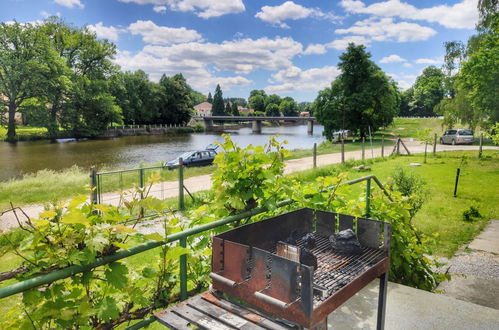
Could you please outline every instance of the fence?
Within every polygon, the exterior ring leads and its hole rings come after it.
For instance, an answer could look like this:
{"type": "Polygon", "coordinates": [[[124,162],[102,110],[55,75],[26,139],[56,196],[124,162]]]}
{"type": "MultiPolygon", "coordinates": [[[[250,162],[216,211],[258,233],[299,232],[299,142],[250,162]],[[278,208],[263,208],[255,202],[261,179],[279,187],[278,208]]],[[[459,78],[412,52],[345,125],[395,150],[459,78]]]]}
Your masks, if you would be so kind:
{"type": "MultiPolygon", "coordinates": [[[[0,299],[26,291],[30,289],[62,279],[70,277],[76,274],[88,271],[94,268],[108,264],[173,242],[179,241],[179,245],[183,247],[187,247],[187,238],[193,235],[200,234],[215,228],[263,213],[268,210],[264,207],[259,207],[249,211],[222,219],[206,224],[192,228],[167,236],[165,240],[161,241],[152,241],[141,244],[126,250],[120,250],[114,254],[98,258],[92,263],[80,265],[74,265],[29,279],[15,284],[0,288],[0,299]]],[[[343,183],[340,185],[351,185],[366,181],[366,208],[365,215],[369,217],[370,211],[371,180],[373,180],[389,199],[392,200],[390,196],[376,176],[370,175],[343,183]]],[[[180,299],[183,300],[187,298],[187,257],[185,254],[179,257],[180,299]]],[[[143,320],[128,329],[138,329],[146,326],[151,323],[155,322],[154,316],[143,320]]],[[[289,199],[278,203],[278,208],[295,203],[289,199]]],[[[328,189],[334,189],[337,185],[326,188],[328,189]]],[[[308,198],[314,197],[310,194],[304,197],[308,198]]]]}

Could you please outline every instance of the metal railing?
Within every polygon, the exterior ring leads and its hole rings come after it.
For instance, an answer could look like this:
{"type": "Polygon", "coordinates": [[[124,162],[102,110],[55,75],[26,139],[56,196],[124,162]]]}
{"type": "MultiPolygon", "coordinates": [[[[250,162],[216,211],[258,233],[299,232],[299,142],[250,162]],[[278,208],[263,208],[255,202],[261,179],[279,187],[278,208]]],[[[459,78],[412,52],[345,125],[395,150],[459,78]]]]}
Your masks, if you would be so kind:
{"type": "MultiPolygon", "coordinates": [[[[4,287],[0,288],[0,298],[4,298],[42,285],[51,283],[58,280],[70,277],[76,274],[88,271],[94,268],[108,264],[179,240],[179,245],[186,248],[187,238],[190,236],[202,233],[218,227],[260,214],[269,211],[264,207],[259,207],[249,211],[235,215],[219,220],[192,228],[167,236],[165,240],[159,241],[150,241],[125,250],[121,250],[112,255],[97,258],[94,262],[83,265],[74,265],[45,274],[4,287]]],[[[366,181],[366,216],[370,215],[371,183],[372,179],[389,199],[393,201],[389,194],[375,175],[370,175],[329,187],[327,189],[333,189],[340,185],[351,185],[366,181]]],[[[179,263],[180,299],[183,300],[187,298],[187,259],[185,254],[180,257],[179,263]]],[[[135,329],[143,327],[155,321],[154,317],[150,317],[139,322],[131,328],[135,329]]],[[[277,203],[278,208],[294,203],[294,200],[289,199],[277,203]]],[[[314,194],[307,194],[305,198],[311,198],[314,194]]]]}

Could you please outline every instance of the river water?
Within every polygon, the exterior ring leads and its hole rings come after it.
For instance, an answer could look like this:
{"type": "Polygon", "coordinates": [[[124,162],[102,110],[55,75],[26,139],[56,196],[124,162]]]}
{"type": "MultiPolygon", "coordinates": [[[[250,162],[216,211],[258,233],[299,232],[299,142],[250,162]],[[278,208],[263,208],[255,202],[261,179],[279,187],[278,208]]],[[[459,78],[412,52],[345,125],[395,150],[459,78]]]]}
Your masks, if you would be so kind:
{"type": "MultiPolygon", "coordinates": [[[[19,142],[15,144],[0,142],[0,181],[5,181],[11,178],[19,177],[27,173],[33,173],[43,169],[60,170],[76,165],[84,169],[95,166],[99,169],[121,169],[138,167],[141,163],[150,164],[171,160],[183,152],[204,148],[215,141],[224,141],[220,133],[199,133],[195,134],[135,136],[110,139],[92,140],[73,142],[51,142],[45,141],[19,142]]],[[[288,140],[287,149],[311,149],[314,143],[320,143],[325,140],[322,135],[323,127],[315,124],[313,136],[307,135],[307,125],[298,126],[262,127],[262,134],[253,134],[250,127],[231,131],[226,131],[239,146],[244,147],[250,144],[257,145],[262,145],[268,142],[269,136],[279,134],[279,141],[288,140]]]]}

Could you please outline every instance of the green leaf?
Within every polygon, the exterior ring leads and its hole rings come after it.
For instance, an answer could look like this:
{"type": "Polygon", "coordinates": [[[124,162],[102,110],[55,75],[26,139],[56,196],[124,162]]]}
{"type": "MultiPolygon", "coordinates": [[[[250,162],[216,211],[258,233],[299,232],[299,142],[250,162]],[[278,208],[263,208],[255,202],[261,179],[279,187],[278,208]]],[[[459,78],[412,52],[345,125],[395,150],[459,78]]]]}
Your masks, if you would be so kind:
{"type": "Polygon", "coordinates": [[[97,315],[100,319],[106,321],[117,318],[119,315],[119,308],[118,308],[116,300],[112,297],[107,296],[102,300],[98,306],[98,310],[97,315]]]}
{"type": "Polygon", "coordinates": [[[117,262],[112,262],[114,263],[109,264],[105,272],[105,276],[109,284],[118,289],[122,289],[127,285],[128,281],[127,274],[128,276],[128,268],[121,263],[117,262]]]}
{"type": "Polygon", "coordinates": [[[50,219],[54,218],[57,214],[55,211],[51,210],[47,210],[39,214],[39,217],[45,219],[50,219]]]}
{"type": "Polygon", "coordinates": [[[88,197],[89,196],[85,195],[82,194],[77,196],[70,201],[68,205],[68,209],[73,209],[77,207],[86,201],[87,201],[88,197]]]}
{"type": "Polygon", "coordinates": [[[85,215],[79,211],[77,210],[67,214],[62,217],[61,222],[68,224],[89,224],[90,219],[85,215]]]}
{"type": "Polygon", "coordinates": [[[173,260],[177,260],[181,255],[186,254],[191,252],[191,249],[181,247],[177,246],[169,249],[168,250],[166,254],[166,260],[168,261],[173,260]]]}

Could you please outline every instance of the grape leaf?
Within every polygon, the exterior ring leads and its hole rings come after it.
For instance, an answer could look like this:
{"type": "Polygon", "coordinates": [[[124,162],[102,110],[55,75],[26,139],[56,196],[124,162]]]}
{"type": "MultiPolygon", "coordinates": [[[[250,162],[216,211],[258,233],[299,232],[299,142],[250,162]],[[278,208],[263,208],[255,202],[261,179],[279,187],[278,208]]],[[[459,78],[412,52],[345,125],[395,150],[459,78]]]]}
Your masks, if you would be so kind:
{"type": "Polygon", "coordinates": [[[105,272],[105,276],[109,284],[118,289],[124,288],[128,282],[127,274],[128,276],[128,268],[121,263],[117,262],[112,262],[114,263],[109,264],[105,272]]]}
{"type": "Polygon", "coordinates": [[[100,319],[105,320],[114,319],[118,317],[119,315],[119,308],[118,308],[116,300],[114,298],[107,296],[100,303],[98,307],[98,310],[97,315],[100,319]]]}

